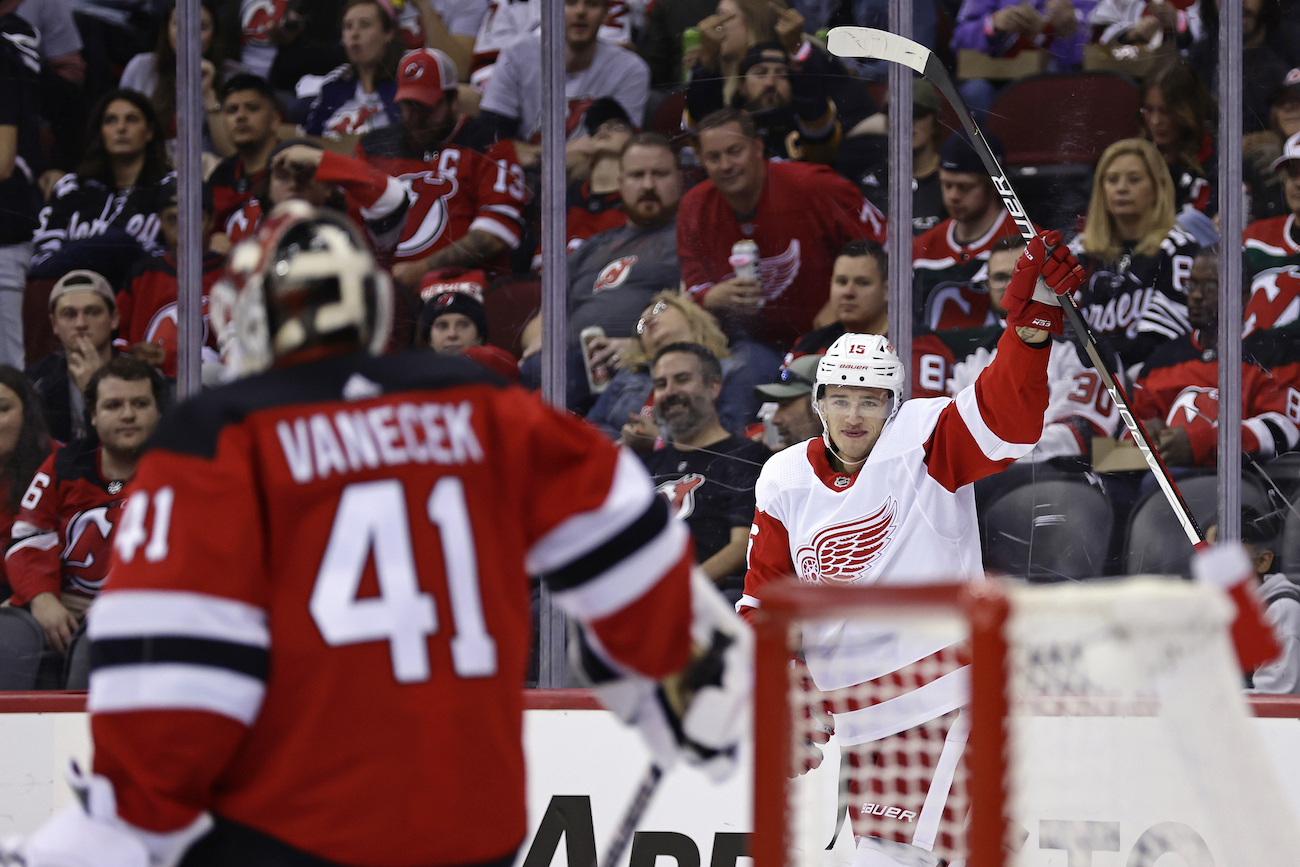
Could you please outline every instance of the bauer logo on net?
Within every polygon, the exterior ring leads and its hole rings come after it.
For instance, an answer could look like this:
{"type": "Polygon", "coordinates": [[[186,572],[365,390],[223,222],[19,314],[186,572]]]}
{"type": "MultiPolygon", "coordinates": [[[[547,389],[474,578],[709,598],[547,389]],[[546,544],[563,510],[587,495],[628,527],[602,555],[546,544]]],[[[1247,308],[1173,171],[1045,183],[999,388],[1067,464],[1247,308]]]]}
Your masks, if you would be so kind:
{"type": "Polygon", "coordinates": [[[795,558],[802,578],[808,582],[829,584],[850,583],[860,580],[878,559],[893,540],[897,527],[898,502],[892,496],[874,512],[862,518],[829,526],[818,532],[809,544],[800,548],[795,558]]]}

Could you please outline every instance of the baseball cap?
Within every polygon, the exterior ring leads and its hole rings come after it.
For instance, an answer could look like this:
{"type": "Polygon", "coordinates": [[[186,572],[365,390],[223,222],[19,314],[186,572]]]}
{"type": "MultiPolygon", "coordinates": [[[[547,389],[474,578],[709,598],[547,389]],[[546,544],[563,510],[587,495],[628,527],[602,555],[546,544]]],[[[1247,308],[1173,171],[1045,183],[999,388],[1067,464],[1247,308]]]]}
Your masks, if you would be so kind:
{"type": "MultiPolygon", "coordinates": [[[[949,136],[940,147],[940,167],[945,170],[955,172],[985,174],[987,170],[973,146],[965,131],[963,130],[949,136]]],[[[991,132],[984,131],[984,138],[1000,163],[1005,160],[1005,150],[999,138],[991,132]]]]}
{"type": "Polygon", "coordinates": [[[923,110],[935,115],[941,114],[941,107],[939,93],[932,83],[922,78],[913,78],[913,100],[914,110],[923,110]]]}
{"type": "Polygon", "coordinates": [[[1300,160],[1300,132],[1288,138],[1284,145],[1282,155],[1273,161],[1272,168],[1275,171],[1288,162],[1294,160],[1300,160]]]}
{"type": "Polygon", "coordinates": [[[813,391],[818,364],[822,356],[818,353],[797,357],[779,371],[777,382],[756,386],[754,390],[756,396],[763,400],[780,401],[804,395],[810,395],[813,391]]]}
{"type": "Polygon", "coordinates": [[[1282,81],[1272,95],[1270,102],[1276,104],[1286,95],[1293,99],[1300,99],[1300,68],[1293,68],[1286,73],[1282,81]]]}
{"type": "Polygon", "coordinates": [[[627,112],[617,100],[611,97],[602,97],[593,101],[587,108],[583,117],[583,123],[588,135],[595,135],[603,124],[612,120],[623,121],[631,130],[636,128],[627,112]]]}
{"type": "Polygon", "coordinates": [[[115,295],[107,279],[97,272],[89,270],[80,269],[67,272],[54,284],[49,297],[49,310],[53,312],[57,299],[70,292],[89,291],[99,295],[107,301],[110,309],[114,309],[116,304],[115,295]]]}
{"type": "Polygon", "coordinates": [[[427,274],[421,284],[419,295],[424,304],[420,319],[420,333],[426,335],[438,317],[448,313],[460,313],[467,316],[475,323],[481,339],[486,340],[488,332],[488,325],[483,293],[487,282],[485,271],[459,271],[455,269],[438,269],[427,274]]]}
{"type": "Polygon", "coordinates": [[[739,67],[739,74],[743,76],[750,68],[760,63],[776,63],[789,64],[789,55],[781,43],[774,41],[765,41],[756,44],[747,51],[742,60],[739,67]]]}
{"type": "Polygon", "coordinates": [[[423,48],[406,53],[399,62],[398,87],[393,101],[410,100],[429,105],[436,105],[443,97],[446,92],[456,87],[459,72],[449,56],[437,49],[423,48]]]}

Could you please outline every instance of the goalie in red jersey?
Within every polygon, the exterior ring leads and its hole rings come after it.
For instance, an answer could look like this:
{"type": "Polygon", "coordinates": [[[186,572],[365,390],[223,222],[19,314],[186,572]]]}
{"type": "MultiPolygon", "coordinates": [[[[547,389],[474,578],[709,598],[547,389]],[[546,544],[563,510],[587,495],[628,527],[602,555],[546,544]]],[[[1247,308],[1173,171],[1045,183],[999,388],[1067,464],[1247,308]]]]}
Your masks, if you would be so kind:
{"type": "Polygon", "coordinates": [[[612,710],[641,729],[662,768],[681,758],[722,774],[734,764],[752,680],[748,629],[692,564],[688,529],[670,515],[635,456],[466,359],[427,352],[376,358],[386,339],[393,291],[354,227],[342,218],[297,202],[273,211],[253,240],[232,250],[228,277],[212,291],[213,319],[241,379],[186,401],[164,420],[140,465],[119,525],[110,577],[90,617],[93,770],[73,777],[81,796],[18,849],[27,867],[93,863],[105,867],[510,865],[526,835],[521,689],[529,653],[530,574],[548,583],[557,604],[583,626],[582,661],[612,710]]]}

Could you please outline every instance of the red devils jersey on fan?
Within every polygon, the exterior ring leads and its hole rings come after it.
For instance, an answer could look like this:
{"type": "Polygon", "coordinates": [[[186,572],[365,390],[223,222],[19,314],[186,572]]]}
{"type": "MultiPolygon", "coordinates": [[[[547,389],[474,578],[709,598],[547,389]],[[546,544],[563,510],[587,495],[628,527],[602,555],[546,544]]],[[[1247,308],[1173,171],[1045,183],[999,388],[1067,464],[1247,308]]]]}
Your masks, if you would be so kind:
{"type": "Polygon", "coordinates": [[[213,195],[213,226],[223,227],[236,212],[252,199],[254,189],[267,178],[268,166],[264,166],[261,171],[251,174],[245,172],[242,157],[235,155],[222,161],[213,171],[208,179],[213,195]]]}
{"type": "Polygon", "coordinates": [[[207,810],[333,863],[383,865],[461,865],[512,856],[526,832],[521,689],[529,657],[530,573],[547,582],[558,605],[587,626],[610,663],[658,678],[685,665],[689,652],[691,546],[687,526],[671,518],[638,460],[581,420],[553,410],[528,391],[508,386],[469,360],[427,352],[384,357],[344,356],[273,371],[198,395],[167,414],[139,465],[116,539],[112,579],[92,610],[90,632],[96,656],[88,702],[95,745],[94,769],[113,783],[120,818],[147,831],[177,830],[207,810]]]}
{"type": "Polygon", "coordinates": [[[72,595],[90,599],[96,597],[108,573],[110,546],[123,502],[123,482],[105,480],[99,470],[100,449],[90,440],[76,440],[55,452],[44,462],[27,489],[12,529],[13,539],[5,556],[6,570],[14,592],[12,603],[21,606],[41,592],[72,595]]]}
{"type": "Polygon", "coordinates": [[[1293,265],[1284,268],[1269,270],[1259,274],[1252,283],[1250,297],[1243,312],[1244,324],[1243,337],[1257,330],[1278,328],[1296,321],[1300,316],[1300,267],[1293,265]]]}
{"type": "MultiPolygon", "coordinates": [[[[946,395],[946,384],[954,362],[954,355],[951,349],[933,334],[915,334],[912,341],[913,371],[911,398],[940,397],[946,395]]],[[[786,366],[794,358],[810,354],[823,354],[836,339],[846,333],[843,325],[838,322],[803,335],[796,343],[784,362],[786,366]]]]}
{"type": "Polygon", "coordinates": [[[1253,222],[1243,231],[1243,255],[1246,261],[1249,274],[1253,277],[1268,269],[1300,264],[1300,230],[1294,213],[1253,222]]]}
{"type": "MultiPolygon", "coordinates": [[[[1199,330],[1154,350],[1138,377],[1130,400],[1138,419],[1159,418],[1168,425],[1186,428],[1196,465],[1214,466],[1217,458],[1217,430],[1218,364],[1217,353],[1201,344],[1199,330]]],[[[1266,458],[1294,449],[1300,440],[1300,393],[1297,389],[1296,368],[1279,366],[1268,372],[1253,361],[1258,349],[1265,347],[1260,341],[1248,341],[1244,347],[1241,369],[1242,405],[1241,447],[1246,453],[1266,458]]]]}
{"type": "MultiPolygon", "coordinates": [[[[167,377],[177,376],[178,319],[176,263],[172,253],[143,259],[133,271],[126,286],[116,297],[120,317],[119,336],[123,351],[139,342],[160,343],[168,352],[161,368],[167,377]]],[[[209,326],[207,315],[208,294],[212,286],[222,275],[225,262],[224,254],[209,252],[204,257],[202,279],[202,340],[204,345],[216,349],[215,336],[209,326]]]]}
{"type": "MultiPolygon", "coordinates": [[[[513,159],[513,144],[508,150],[494,146],[487,155],[453,144],[427,152],[414,151],[402,128],[387,128],[362,137],[358,144],[358,154],[372,165],[402,181],[410,193],[411,208],[395,254],[396,262],[425,258],[459,240],[473,230],[483,230],[507,242],[511,250],[519,245],[522,229],[522,210],[527,197],[523,171],[513,159]]],[[[508,270],[507,255],[494,264],[496,270],[508,270]]],[[[448,140],[455,142],[455,132],[448,140]]]]}
{"type": "MultiPolygon", "coordinates": [[[[957,241],[955,220],[948,218],[913,240],[914,312],[918,317],[925,311],[927,326],[934,330],[945,330],[936,324],[940,320],[937,308],[932,312],[932,305],[940,305],[945,299],[940,293],[954,294],[959,298],[967,299],[972,306],[971,316],[978,317],[981,304],[967,287],[973,282],[981,280],[994,242],[1003,237],[1020,235],[1020,231],[1009,212],[1002,210],[1000,219],[983,235],[967,243],[957,241]]],[[[975,327],[989,323],[981,322],[974,326],[949,326],[954,327],[975,327]]]]}
{"type": "Polygon", "coordinates": [[[782,351],[811,328],[812,320],[828,298],[833,259],[847,241],[857,238],[885,240],[885,217],[862,196],[856,186],[827,167],[802,163],[768,161],[765,185],[752,220],[741,221],[711,181],[702,182],[683,197],[678,214],[678,245],[685,287],[701,303],[712,285],[735,277],[729,260],[734,243],[746,239],[756,241],[761,259],[760,274],[765,303],[758,315],[757,336],[782,351]]]}
{"type": "Polygon", "coordinates": [[[999,317],[993,310],[985,284],[968,282],[948,282],[938,286],[926,301],[926,325],[933,331],[959,330],[994,326],[999,324],[999,317]]]}

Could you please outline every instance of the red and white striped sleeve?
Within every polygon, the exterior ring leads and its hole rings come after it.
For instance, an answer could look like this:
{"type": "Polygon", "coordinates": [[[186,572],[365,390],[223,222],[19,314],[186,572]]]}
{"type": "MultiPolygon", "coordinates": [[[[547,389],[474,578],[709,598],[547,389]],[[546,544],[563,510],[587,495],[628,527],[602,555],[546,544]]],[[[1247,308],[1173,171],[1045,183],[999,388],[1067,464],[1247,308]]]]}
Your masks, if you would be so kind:
{"type": "Polygon", "coordinates": [[[788,530],[779,519],[757,508],[750,533],[747,554],[747,569],[742,597],[737,604],[737,611],[748,620],[754,610],[760,607],[763,588],[770,583],[787,578],[796,572],[790,553],[788,530]]]}

